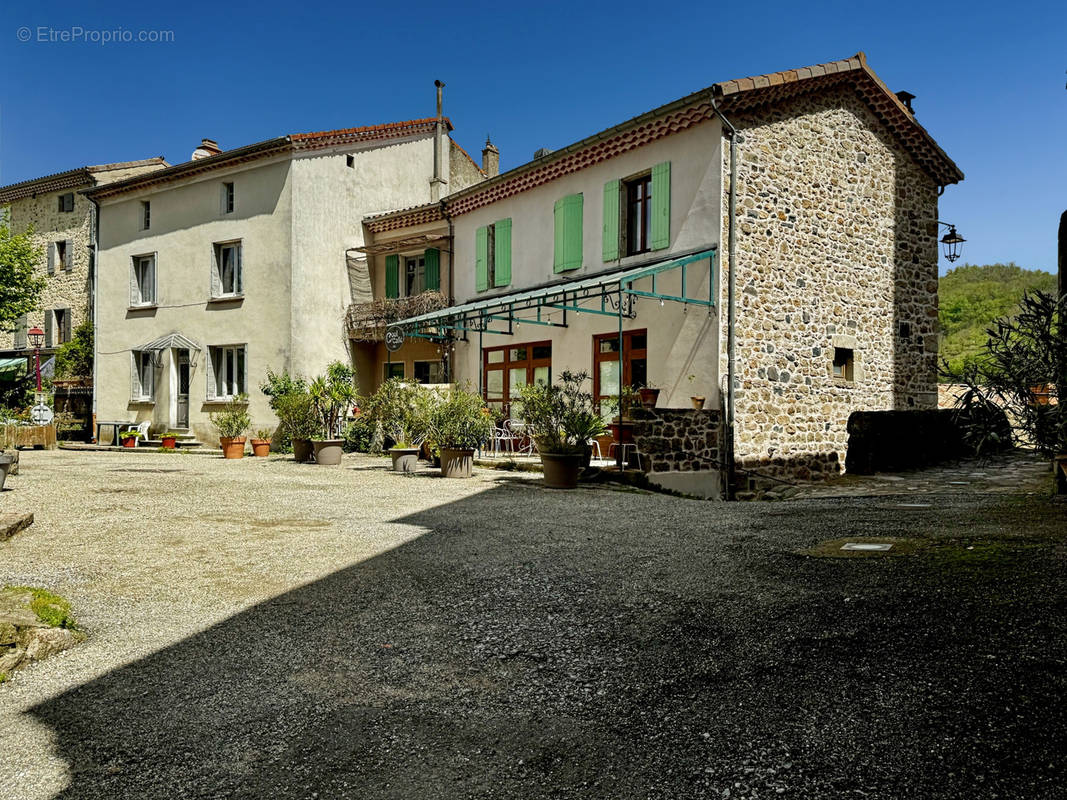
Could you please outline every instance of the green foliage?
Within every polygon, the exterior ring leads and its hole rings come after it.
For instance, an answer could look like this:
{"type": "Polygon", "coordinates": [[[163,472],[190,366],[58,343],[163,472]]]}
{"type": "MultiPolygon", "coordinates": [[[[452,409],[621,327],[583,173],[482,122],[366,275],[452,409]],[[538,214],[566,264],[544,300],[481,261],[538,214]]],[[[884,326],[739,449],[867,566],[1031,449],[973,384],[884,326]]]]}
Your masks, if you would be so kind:
{"type": "Polygon", "coordinates": [[[234,397],[224,408],[222,412],[209,414],[211,421],[218,432],[219,438],[236,438],[242,436],[251,425],[251,419],[247,409],[248,397],[244,393],[234,397]]]}
{"type": "Polygon", "coordinates": [[[35,269],[43,254],[42,248],[34,246],[31,238],[32,228],[20,234],[13,234],[6,222],[0,222],[0,328],[8,329],[14,321],[38,307],[40,296],[45,284],[44,276],[35,276],[35,269]]]}
{"type": "Polygon", "coordinates": [[[559,384],[549,386],[536,384],[523,387],[521,391],[523,418],[540,451],[553,454],[583,453],[588,440],[603,433],[606,428],[592,395],[581,388],[590,376],[585,372],[574,373],[564,370],[559,384]]]}
{"type": "Polygon", "coordinates": [[[369,413],[363,412],[345,428],[343,451],[348,452],[360,452],[378,454],[382,452],[384,440],[381,423],[369,413]]]}
{"type": "Polygon", "coordinates": [[[303,378],[292,376],[286,371],[277,374],[269,367],[266,373],[266,380],[261,383],[261,391],[270,398],[269,403],[272,410],[277,410],[277,403],[279,399],[287,395],[307,391],[307,383],[303,378]]]}
{"type": "Polygon", "coordinates": [[[71,340],[60,346],[55,355],[55,377],[60,379],[91,376],[93,372],[93,340],[94,334],[92,322],[87,319],[73,331],[71,340]]]}
{"type": "Polygon", "coordinates": [[[146,438],[140,431],[125,431],[119,434],[119,439],[123,441],[131,439],[136,439],[138,440],[146,438]]]}
{"type": "Polygon", "coordinates": [[[296,439],[312,439],[318,434],[319,426],[319,415],[310,394],[305,390],[292,392],[272,398],[272,405],[279,420],[283,436],[283,444],[287,444],[296,439]]]}
{"type": "Polygon", "coordinates": [[[4,586],[4,592],[19,595],[30,595],[29,607],[38,618],[49,627],[58,627],[76,630],[77,626],[74,618],[71,613],[71,607],[69,601],[47,590],[29,586],[4,586]]]}
{"type": "Polygon", "coordinates": [[[431,411],[429,440],[438,448],[457,449],[476,449],[492,435],[493,421],[489,410],[479,395],[463,389],[453,389],[442,399],[435,403],[431,411]]]}
{"type": "Polygon", "coordinates": [[[343,422],[349,410],[355,405],[357,398],[354,382],[355,374],[351,367],[339,361],[335,361],[328,365],[326,373],[315,378],[308,386],[308,392],[312,399],[319,418],[319,427],[318,438],[331,439],[341,434],[343,422]]]}
{"type": "Polygon", "coordinates": [[[951,371],[957,372],[981,355],[987,339],[987,329],[999,318],[1015,314],[1025,291],[1038,290],[1051,293],[1056,290],[1056,277],[1050,273],[1025,269],[1011,263],[988,265],[964,265],[948,272],[939,280],[939,318],[942,337],[940,349],[941,358],[947,362],[951,371]]]}
{"type": "Polygon", "coordinates": [[[364,413],[380,424],[384,435],[391,439],[395,447],[411,448],[420,446],[426,439],[430,432],[432,410],[435,402],[433,393],[417,384],[408,383],[399,378],[390,378],[381,385],[376,393],[369,398],[364,407],[364,413]]]}

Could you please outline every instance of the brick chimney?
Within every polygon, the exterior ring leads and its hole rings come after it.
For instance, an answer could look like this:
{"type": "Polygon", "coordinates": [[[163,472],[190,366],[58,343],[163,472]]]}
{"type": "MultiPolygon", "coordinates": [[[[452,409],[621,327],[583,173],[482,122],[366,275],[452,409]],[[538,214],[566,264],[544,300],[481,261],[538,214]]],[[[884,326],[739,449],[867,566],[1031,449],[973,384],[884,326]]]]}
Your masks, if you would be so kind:
{"type": "Polygon", "coordinates": [[[499,168],[500,156],[498,148],[492,144],[488,136],[482,152],[482,170],[489,178],[494,177],[499,174],[499,168]]]}
{"type": "Polygon", "coordinates": [[[222,152],[217,142],[208,138],[203,138],[200,145],[192,152],[191,160],[197,160],[216,155],[222,152]]]}

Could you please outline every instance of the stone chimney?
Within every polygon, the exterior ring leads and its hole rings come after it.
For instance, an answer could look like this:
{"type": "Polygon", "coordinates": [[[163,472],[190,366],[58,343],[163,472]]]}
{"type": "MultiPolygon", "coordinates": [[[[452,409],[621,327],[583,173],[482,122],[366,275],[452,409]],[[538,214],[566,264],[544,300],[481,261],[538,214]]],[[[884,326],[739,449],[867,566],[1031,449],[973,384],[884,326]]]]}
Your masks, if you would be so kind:
{"type": "Polygon", "coordinates": [[[482,170],[488,178],[494,177],[499,174],[499,168],[500,156],[498,148],[492,144],[488,136],[482,152],[482,170]]]}
{"type": "Polygon", "coordinates": [[[907,91],[899,91],[895,93],[897,97],[910,113],[914,116],[915,112],[912,105],[912,102],[917,96],[907,91]]]}
{"type": "Polygon", "coordinates": [[[208,138],[203,138],[200,145],[192,152],[191,160],[197,160],[216,155],[222,152],[217,142],[208,138]]]}

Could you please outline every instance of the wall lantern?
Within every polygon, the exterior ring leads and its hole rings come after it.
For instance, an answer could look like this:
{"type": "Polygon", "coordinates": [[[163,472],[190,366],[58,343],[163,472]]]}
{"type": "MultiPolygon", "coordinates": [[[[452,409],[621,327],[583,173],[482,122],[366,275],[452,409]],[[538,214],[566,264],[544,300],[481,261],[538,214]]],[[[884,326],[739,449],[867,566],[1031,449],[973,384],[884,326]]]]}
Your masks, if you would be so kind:
{"type": "Polygon", "coordinates": [[[958,234],[954,225],[944,223],[939,221],[939,224],[948,228],[947,233],[942,237],[940,241],[942,245],[945,258],[951,263],[956,261],[960,256],[961,246],[966,240],[958,234]]]}
{"type": "Polygon", "coordinates": [[[27,337],[31,346],[36,349],[38,349],[43,345],[45,333],[41,328],[35,326],[27,331],[27,337]]]}

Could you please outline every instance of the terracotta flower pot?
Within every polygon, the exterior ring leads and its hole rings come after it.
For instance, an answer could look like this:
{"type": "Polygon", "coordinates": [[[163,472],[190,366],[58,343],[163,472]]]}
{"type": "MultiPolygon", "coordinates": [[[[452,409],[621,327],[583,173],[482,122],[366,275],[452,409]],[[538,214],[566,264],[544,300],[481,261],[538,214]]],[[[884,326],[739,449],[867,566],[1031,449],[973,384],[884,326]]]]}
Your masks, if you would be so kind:
{"type": "Polygon", "coordinates": [[[316,464],[323,465],[335,466],[341,464],[343,453],[343,440],[339,439],[331,439],[329,440],[312,440],[316,464]]]}
{"type": "Polygon", "coordinates": [[[691,401],[694,409],[699,410],[703,409],[706,401],[706,398],[703,396],[692,396],[691,401]]]}
{"type": "Polygon", "coordinates": [[[400,472],[415,472],[417,467],[419,448],[393,448],[389,452],[392,459],[393,471],[400,472]]]}
{"type": "Polygon", "coordinates": [[[655,408],[661,389],[649,388],[645,387],[638,390],[638,394],[641,404],[645,408],[650,409],[655,408]]]}
{"type": "Polygon", "coordinates": [[[544,474],[545,486],[549,488],[566,489],[577,488],[579,475],[582,471],[583,454],[555,454],[541,452],[541,458],[544,474]]]}
{"type": "Polygon", "coordinates": [[[122,440],[122,447],[132,448],[136,447],[137,443],[136,437],[128,437],[122,440]]]}
{"type": "Polygon", "coordinates": [[[472,476],[474,449],[454,449],[441,447],[440,463],[442,477],[449,478],[468,478],[472,476]]]}
{"type": "Polygon", "coordinates": [[[305,439],[295,438],[292,443],[293,447],[294,460],[299,463],[305,463],[311,460],[312,448],[311,440],[305,439]]]}
{"type": "Polygon", "coordinates": [[[176,449],[176,445],[177,437],[169,436],[165,436],[161,437],[162,447],[168,449],[176,449]]]}
{"type": "Polygon", "coordinates": [[[240,437],[220,437],[220,444],[223,451],[224,458],[229,459],[239,459],[244,457],[246,438],[242,436],[240,437]]]}
{"type": "Polygon", "coordinates": [[[270,452],[270,445],[271,443],[269,439],[261,439],[253,438],[250,442],[253,452],[253,456],[258,457],[267,457],[270,452]]]}

